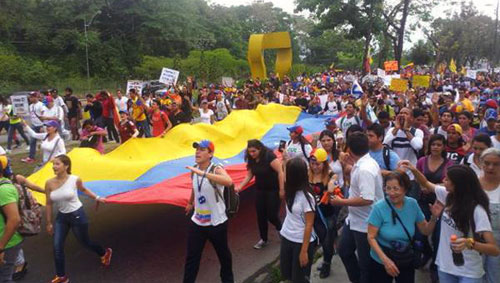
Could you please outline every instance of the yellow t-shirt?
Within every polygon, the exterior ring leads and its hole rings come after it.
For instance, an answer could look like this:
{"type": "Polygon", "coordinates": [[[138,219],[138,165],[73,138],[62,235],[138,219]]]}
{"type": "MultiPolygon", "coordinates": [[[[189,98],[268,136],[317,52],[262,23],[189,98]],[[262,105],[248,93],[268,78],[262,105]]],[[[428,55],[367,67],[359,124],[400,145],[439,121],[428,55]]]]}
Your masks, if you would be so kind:
{"type": "Polygon", "coordinates": [[[140,105],[142,105],[142,101],[137,98],[134,100],[133,101],[132,107],[133,109],[132,114],[132,118],[136,121],[144,121],[146,118],[143,107],[140,105]]]}

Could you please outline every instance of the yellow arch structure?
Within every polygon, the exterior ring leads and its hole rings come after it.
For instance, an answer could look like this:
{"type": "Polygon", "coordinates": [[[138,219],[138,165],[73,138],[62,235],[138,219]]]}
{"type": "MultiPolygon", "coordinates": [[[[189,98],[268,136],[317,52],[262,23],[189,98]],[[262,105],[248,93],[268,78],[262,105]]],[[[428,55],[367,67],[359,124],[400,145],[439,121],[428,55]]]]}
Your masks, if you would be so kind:
{"type": "Polygon", "coordinates": [[[267,78],[266,68],[263,55],[263,51],[266,49],[278,49],[275,67],[276,74],[281,78],[290,71],[292,64],[292,54],[290,33],[286,32],[274,32],[276,33],[260,34],[254,34],[250,36],[248,50],[248,60],[253,80],[254,79],[262,79],[267,78]]]}

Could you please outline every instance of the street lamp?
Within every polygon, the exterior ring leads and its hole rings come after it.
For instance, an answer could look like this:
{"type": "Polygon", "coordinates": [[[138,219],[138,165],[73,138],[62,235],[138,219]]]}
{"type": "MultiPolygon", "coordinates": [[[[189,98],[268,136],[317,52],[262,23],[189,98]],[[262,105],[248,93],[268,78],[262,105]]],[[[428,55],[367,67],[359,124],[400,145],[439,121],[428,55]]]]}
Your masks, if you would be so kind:
{"type": "Polygon", "coordinates": [[[90,23],[87,23],[86,18],[86,16],[84,16],[84,26],[85,42],[86,60],[87,80],[87,91],[90,92],[90,75],[89,62],[88,43],[88,37],[87,30],[90,26],[94,20],[96,16],[100,14],[101,12],[99,9],[93,16],[89,22],[90,23]]]}

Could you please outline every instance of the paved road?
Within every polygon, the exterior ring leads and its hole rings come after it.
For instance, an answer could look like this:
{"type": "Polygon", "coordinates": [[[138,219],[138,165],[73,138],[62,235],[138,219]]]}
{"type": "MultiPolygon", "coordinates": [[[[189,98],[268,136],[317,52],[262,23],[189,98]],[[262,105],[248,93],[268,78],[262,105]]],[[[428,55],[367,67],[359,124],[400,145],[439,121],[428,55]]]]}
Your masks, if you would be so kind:
{"type": "MultiPolygon", "coordinates": [[[[114,249],[112,265],[109,269],[102,269],[98,258],[91,252],[81,249],[72,234],[69,234],[66,244],[66,252],[67,272],[72,282],[182,282],[186,240],[186,229],[189,220],[184,216],[182,208],[165,205],[108,205],[99,208],[98,213],[94,211],[92,202],[86,201],[85,206],[91,222],[90,233],[93,240],[114,249]]],[[[248,191],[242,194],[242,204],[240,212],[232,221],[230,228],[230,246],[232,250],[234,270],[237,282],[241,282],[262,267],[273,261],[279,255],[279,245],[277,233],[270,232],[271,245],[260,251],[254,250],[252,247],[258,239],[254,208],[254,192],[248,191]]],[[[51,239],[45,232],[25,241],[25,252],[29,265],[29,271],[25,279],[19,282],[48,282],[54,274],[51,239]]],[[[207,244],[198,277],[198,282],[219,282],[219,266],[217,258],[211,246],[207,244]]]]}

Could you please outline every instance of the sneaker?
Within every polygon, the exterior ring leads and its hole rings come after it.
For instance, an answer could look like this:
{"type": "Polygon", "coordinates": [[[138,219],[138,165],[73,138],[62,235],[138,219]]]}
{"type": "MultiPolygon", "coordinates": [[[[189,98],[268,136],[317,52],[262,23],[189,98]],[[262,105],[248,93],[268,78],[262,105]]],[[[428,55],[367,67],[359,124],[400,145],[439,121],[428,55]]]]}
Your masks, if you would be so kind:
{"type": "Polygon", "coordinates": [[[30,164],[35,162],[35,160],[28,157],[26,158],[21,159],[22,162],[30,164]]]}
{"type": "Polygon", "coordinates": [[[26,149],[26,151],[30,151],[30,146],[27,146],[26,149]]]}
{"type": "Polygon", "coordinates": [[[70,282],[68,277],[66,276],[61,277],[57,276],[53,279],[52,279],[51,283],[68,283],[70,282]]]}
{"type": "Polygon", "coordinates": [[[252,247],[255,249],[261,249],[267,245],[267,241],[265,241],[261,239],[261,240],[252,247]]]}
{"type": "Polygon", "coordinates": [[[23,265],[22,269],[14,273],[13,272],[12,278],[15,282],[16,281],[20,280],[24,278],[28,270],[28,267],[27,269],[28,264],[26,261],[23,265]]]}
{"type": "Polygon", "coordinates": [[[112,252],[113,252],[111,248],[107,248],[106,251],[105,255],[101,257],[101,263],[102,263],[104,267],[108,267],[110,265],[112,256],[112,252]]]}
{"type": "Polygon", "coordinates": [[[318,276],[322,279],[327,278],[330,274],[330,264],[326,263],[323,263],[320,270],[320,275],[318,276]]]}

